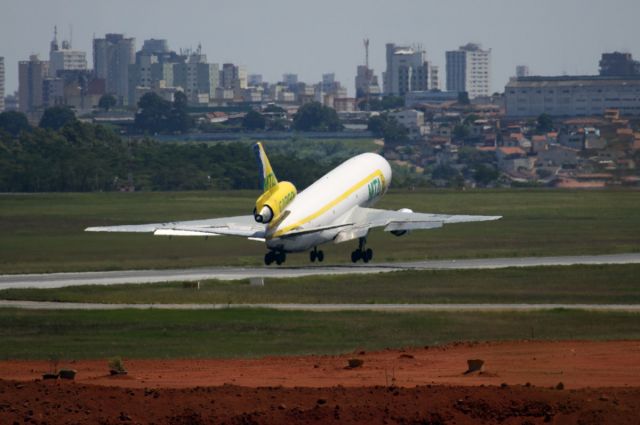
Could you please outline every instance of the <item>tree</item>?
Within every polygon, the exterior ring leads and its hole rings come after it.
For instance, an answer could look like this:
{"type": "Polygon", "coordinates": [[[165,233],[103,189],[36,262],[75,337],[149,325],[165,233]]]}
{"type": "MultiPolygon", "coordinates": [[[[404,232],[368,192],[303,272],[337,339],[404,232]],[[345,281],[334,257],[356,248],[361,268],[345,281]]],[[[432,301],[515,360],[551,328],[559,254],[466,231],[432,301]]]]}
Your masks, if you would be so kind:
{"type": "Polygon", "coordinates": [[[453,134],[454,138],[459,140],[461,139],[465,139],[470,136],[471,131],[468,125],[462,124],[458,124],[454,127],[453,134]]]}
{"type": "Polygon", "coordinates": [[[264,130],[266,125],[266,120],[264,116],[255,110],[250,110],[245,116],[242,121],[242,125],[243,129],[248,130],[264,130]]]}
{"type": "Polygon", "coordinates": [[[409,133],[407,128],[401,124],[393,117],[386,113],[376,116],[371,116],[368,121],[368,130],[372,132],[377,137],[382,137],[388,146],[406,144],[409,140],[409,133]]]}
{"type": "Polygon", "coordinates": [[[286,112],[283,108],[278,106],[275,104],[272,103],[268,105],[267,106],[263,111],[263,113],[273,113],[282,114],[286,112]]]}
{"type": "Polygon", "coordinates": [[[379,115],[373,115],[369,117],[367,125],[367,130],[373,133],[374,137],[383,138],[384,136],[384,128],[386,124],[385,116],[379,115]]]}
{"type": "Polygon", "coordinates": [[[156,93],[151,92],[143,95],[138,103],[139,111],[135,116],[135,125],[139,130],[155,133],[161,132],[167,128],[166,124],[171,114],[172,106],[170,102],[162,98],[156,93]]]}
{"type": "Polygon", "coordinates": [[[115,106],[116,106],[117,102],[116,98],[111,94],[106,94],[102,96],[101,97],[99,101],[98,106],[106,111],[108,111],[115,106]]]}
{"type": "Polygon", "coordinates": [[[167,129],[172,132],[186,133],[194,125],[193,121],[188,114],[188,101],[186,96],[183,92],[179,91],[174,95],[169,122],[167,126],[167,129]]]}
{"type": "Polygon", "coordinates": [[[13,136],[17,136],[23,131],[29,131],[31,127],[25,114],[15,111],[8,111],[0,113],[0,129],[4,130],[13,136]]]}
{"type": "Polygon", "coordinates": [[[485,186],[490,183],[495,181],[499,178],[500,174],[495,168],[489,165],[481,164],[476,168],[473,176],[475,181],[480,184],[485,186]]]}
{"type": "Polygon", "coordinates": [[[294,117],[293,122],[294,128],[299,131],[340,131],[343,127],[334,109],[324,106],[318,102],[310,102],[300,107],[294,117]]]}
{"type": "Polygon", "coordinates": [[[77,120],[73,111],[68,106],[54,106],[46,109],[40,121],[39,126],[42,128],[47,129],[58,130],[67,125],[75,123],[77,120]]]}
{"type": "Polygon", "coordinates": [[[544,113],[540,115],[539,115],[537,119],[537,131],[545,133],[553,130],[553,121],[550,115],[544,113]]]}

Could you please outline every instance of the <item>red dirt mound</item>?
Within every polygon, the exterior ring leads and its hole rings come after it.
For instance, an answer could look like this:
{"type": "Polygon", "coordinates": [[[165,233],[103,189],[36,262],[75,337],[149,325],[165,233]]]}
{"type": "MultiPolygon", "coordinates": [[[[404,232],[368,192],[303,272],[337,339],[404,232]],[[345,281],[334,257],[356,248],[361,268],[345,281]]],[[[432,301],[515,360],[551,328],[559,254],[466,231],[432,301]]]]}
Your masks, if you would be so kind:
{"type": "Polygon", "coordinates": [[[299,356],[256,359],[156,360],[124,360],[129,375],[110,377],[106,360],[62,361],[59,366],[78,370],[76,381],[38,381],[50,366],[48,361],[0,361],[0,424],[29,423],[54,425],[71,423],[104,424],[201,424],[306,423],[311,424],[342,423],[351,424],[368,423],[474,424],[479,423],[523,424],[555,423],[560,424],[637,424],[640,417],[640,341],[590,342],[586,341],[461,343],[438,347],[428,347],[367,353],[359,351],[339,356],[299,356]],[[468,359],[483,359],[483,371],[466,373],[468,359]],[[364,362],[357,368],[348,368],[348,359],[359,359],[364,362]]]}
{"type": "Polygon", "coordinates": [[[0,424],[161,424],[184,425],[213,424],[422,424],[546,424],[636,424],[640,414],[640,389],[586,389],[569,391],[520,386],[492,387],[464,387],[422,386],[411,388],[375,387],[287,388],[252,388],[233,386],[184,388],[180,389],[137,389],[109,387],[50,381],[20,383],[0,380],[0,424]]]}
{"type": "MultiPolygon", "coordinates": [[[[254,359],[124,360],[129,375],[115,378],[108,376],[107,360],[93,360],[61,362],[59,366],[78,370],[76,381],[81,383],[138,388],[150,387],[177,388],[230,384],[251,387],[283,386],[288,387],[312,387],[393,385],[403,387],[430,384],[467,385],[531,384],[548,388],[562,382],[565,388],[640,386],[640,341],[612,341],[604,342],[582,341],[520,341],[514,342],[460,343],[437,347],[428,347],[367,353],[356,352],[338,356],[297,356],[254,359]],[[481,359],[485,361],[483,372],[466,374],[468,359],[481,359]],[[348,359],[358,358],[364,361],[362,367],[347,369],[348,359]]],[[[0,379],[27,381],[39,378],[51,368],[48,361],[0,361],[0,379]]]]}

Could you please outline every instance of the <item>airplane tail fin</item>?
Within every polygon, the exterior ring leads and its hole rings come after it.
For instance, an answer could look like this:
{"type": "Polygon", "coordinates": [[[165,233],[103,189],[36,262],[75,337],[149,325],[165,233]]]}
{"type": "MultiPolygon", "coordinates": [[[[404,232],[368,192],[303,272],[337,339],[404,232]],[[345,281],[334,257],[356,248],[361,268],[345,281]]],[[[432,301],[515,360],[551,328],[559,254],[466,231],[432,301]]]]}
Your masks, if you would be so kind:
{"type": "Polygon", "coordinates": [[[256,158],[260,167],[260,174],[261,184],[265,193],[278,184],[278,182],[265,151],[261,142],[257,142],[253,147],[256,158]]]}

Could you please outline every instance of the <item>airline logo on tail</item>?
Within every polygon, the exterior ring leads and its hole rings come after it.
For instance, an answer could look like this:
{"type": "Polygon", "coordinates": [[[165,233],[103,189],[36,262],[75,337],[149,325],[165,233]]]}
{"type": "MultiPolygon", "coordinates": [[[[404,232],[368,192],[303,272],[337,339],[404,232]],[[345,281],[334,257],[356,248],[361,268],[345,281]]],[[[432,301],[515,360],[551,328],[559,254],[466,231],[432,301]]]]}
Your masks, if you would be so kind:
{"type": "Polygon", "coordinates": [[[263,191],[266,192],[279,183],[276,178],[270,163],[262,145],[263,144],[259,142],[254,145],[254,151],[257,160],[260,167],[260,171],[261,181],[263,187],[263,191]]]}

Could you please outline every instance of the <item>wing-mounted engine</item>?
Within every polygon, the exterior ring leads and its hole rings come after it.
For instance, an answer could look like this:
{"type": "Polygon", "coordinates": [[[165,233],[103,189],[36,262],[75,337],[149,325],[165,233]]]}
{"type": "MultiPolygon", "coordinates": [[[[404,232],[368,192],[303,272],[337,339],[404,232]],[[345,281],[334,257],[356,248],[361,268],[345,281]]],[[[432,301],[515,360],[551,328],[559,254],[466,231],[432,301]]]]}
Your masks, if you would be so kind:
{"type": "Polygon", "coordinates": [[[276,184],[258,198],[254,210],[254,217],[257,222],[265,224],[278,219],[282,213],[295,197],[297,193],[295,186],[289,182],[284,181],[276,184]]]}
{"type": "MultiPolygon", "coordinates": [[[[389,233],[391,233],[395,236],[402,236],[407,234],[410,232],[407,230],[394,230],[389,233]]],[[[412,210],[408,208],[402,208],[398,210],[398,212],[407,213],[413,213],[413,210],[412,210]]]]}

